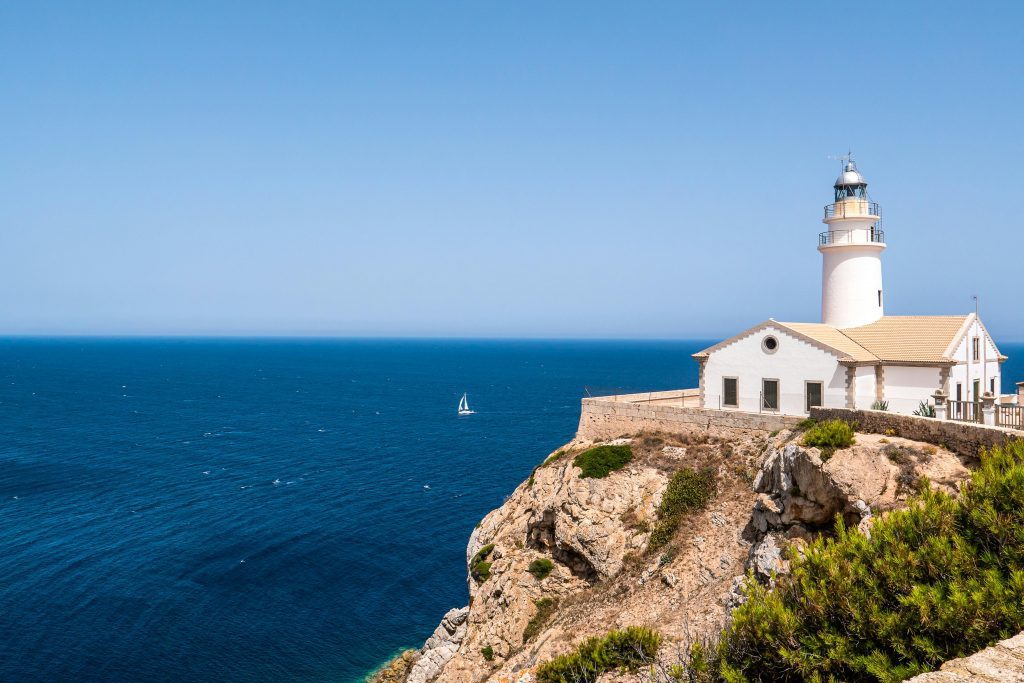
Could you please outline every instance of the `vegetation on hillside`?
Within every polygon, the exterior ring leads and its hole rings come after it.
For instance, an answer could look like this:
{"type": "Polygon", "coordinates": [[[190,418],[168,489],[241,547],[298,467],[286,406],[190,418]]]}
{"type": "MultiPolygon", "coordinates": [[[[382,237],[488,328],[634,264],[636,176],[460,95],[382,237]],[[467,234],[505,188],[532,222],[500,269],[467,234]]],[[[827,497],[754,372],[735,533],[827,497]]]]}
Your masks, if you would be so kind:
{"type": "Polygon", "coordinates": [[[653,661],[663,638],[660,634],[648,628],[630,627],[620,631],[612,631],[602,637],[588,638],[572,652],[558,657],[541,665],[536,673],[537,683],[594,683],[602,673],[617,670],[634,670],[653,661]]]}
{"type": "Polygon", "coordinates": [[[836,419],[815,424],[806,431],[803,438],[803,445],[820,449],[823,460],[827,460],[836,450],[848,447],[855,443],[853,427],[847,421],[836,419]]]}
{"type": "Polygon", "coordinates": [[[489,579],[492,563],[486,561],[489,556],[494,549],[494,544],[488,544],[481,548],[473,557],[470,562],[470,576],[479,584],[489,579]]]}
{"type": "Polygon", "coordinates": [[[527,642],[539,633],[544,627],[548,621],[556,612],[559,602],[555,599],[546,597],[538,599],[534,603],[537,610],[524,629],[523,638],[523,643],[527,642]]]}
{"type": "Polygon", "coordinates": [[[539,558],[531,562],[526,571],[533,575],[536,579],[541,580],[548,576],[554,568],[554,563],[549,558],[539,558]]]}
{"type": "Polygon", "coordinates": [[[715,492],[715,478],[714,471],[708,468],[698,471],[685,467],[675,473],[668,484],[658,509],[658,520],[649,538],[649,549],[655,550],[664,546],[672,539],[683,517],[688,513],[704,508],[715,492]]]}
{"type": "Polygon", "coordinates": [[[582,478],[605,478],[613,471],[620,469],[632,460],[632,448],[628,445],[601,445],[589,449],[577,455],[572,464],[582,469],[582,478]]]}
{"type": "Polygon", "coordinates": [[[746,602],[736,610],[717,648],[695,648],[690,675],[694,681],[704,676],[724,681],[899,681],[939,667],[946,660],[971,654],[1024,629],[1024,441],[987,453],[958,498],[923,487],[908,509],[890,513],[874,522],[869,536],[846,529],[838,519],[836,537],[814,540],[800,557],[792,556],[792,574],[778,579],[774,590],[748,580],[746,602]]]}

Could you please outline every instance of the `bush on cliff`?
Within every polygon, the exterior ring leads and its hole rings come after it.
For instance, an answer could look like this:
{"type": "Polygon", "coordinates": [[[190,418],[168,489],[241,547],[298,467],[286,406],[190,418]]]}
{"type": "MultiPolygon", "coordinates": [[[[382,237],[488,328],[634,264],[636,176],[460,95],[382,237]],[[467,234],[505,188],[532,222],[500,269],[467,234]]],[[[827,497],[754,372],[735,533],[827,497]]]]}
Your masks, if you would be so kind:
{"type": "Polygon", "coordinates": [[[899,681],[936,668],[944,661],[973,653],[1024,629],[1024,441],[987,453],[958,498],[924,488],[907,509],[878,518],[867,537],[838,523],[836,538],[816,540],[808,546],[803,557],[792,556],[792,575],[779,578],[774,591],[748,580],[747,601],[735,611],[717,649],[700,654],[717,656],[716,673],[725,681],[806,680],[858,680],[899,681]]]}
{"type": "Polygon", "coordinates": [[[554,569],[554,564],[550,559],[544,558],[539,558],[531,562],[527,569],[527,571],[537,579],[542,580],[548,576],[554,569]]]}
{"type": "Polygon", "coordinates": [[[575,651],[558,657],[540,666],[536,673],[536,683],[594,683],[602,673],[621,669],[633,671],[653,662],[662,641],[661,635],[651,629],[639,627],[630,627],[621,631],[612,631],[602,637],[593,637],[580,644],[575,651]]]}
{"type": "Polygon", "coordinates": [[[684,516],[689,513],[704,508],[715,492],[715,473],[710,467],[697,472],[691,468],[684,467],[675,473],[668,484],[658,509],[658,520],[649,540],[649,549],[654,550],[661,548],[671,540],[684,516]]]}
{"type": "Polygon", "coordinates": [[[823,459],[827,459],[838,449],[845,448],[855,443],[854,430],[852,426],[844,420],[837,419],[815,424],[804,434],[803,445],[821,449],[823,459]]]}
{"type": "Polygon", "coordinates": [[[470,576],[479,584],[489,579],[492,563],[486,561],[489,556],[494,549],[494,544],[488,544],[481,548],[473,557],[470,562],[470,576]]]}
{"type": "Polygon", "coordinates": [[[558,600],[551,598],[540,598],[534,602],[537,611],[527,624],[523,633],[523,644],[527,642],[539,633],[556,611],[558,606],[558,600]]]}
{"type": "Polygon", "coordinates": [[[585,478],[605,478],[613,471],[620,469],[632,460],[632,448],[628,445],[603,445],[586,450],[575,457],[573,464],[582,470],[581,476],[585,478]]]}

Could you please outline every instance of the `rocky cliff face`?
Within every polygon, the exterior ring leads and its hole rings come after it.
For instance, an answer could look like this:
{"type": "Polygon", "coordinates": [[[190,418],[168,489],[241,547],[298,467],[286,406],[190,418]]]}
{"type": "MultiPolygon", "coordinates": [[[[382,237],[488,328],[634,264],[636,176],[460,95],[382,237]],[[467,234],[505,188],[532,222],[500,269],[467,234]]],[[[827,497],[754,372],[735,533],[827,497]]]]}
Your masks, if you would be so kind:
{"type": "Polygon", "coordinates": [[[497,509],[488,514],[473,533],[466,552],[470,605],[449,612],[420,652],[407,655],[401,669],[410,683],[473,683],[485,681],[529,681],[532,667],[570,649],[584,638],[632,625],[651,626],[663,634],[666,643],[660,655],[666,663],[678,662],[693,641],[719,632],[732,606],[742,599],[737,589],[748,567],[767,582],[788,568],[782,548],[800,543],[831,526],[836,514],[868,531],[872,515],[898,506],[924,475],[940,486],[953,486],[968,473],[955,455],[945,450],[892,437],[858,435],[858,444],[823,460],[819,451],[798,446],[795,435],[785,431],[773,437],[757,436],[727,442],[680,436],[645,435],[616,442],[632,444],[634,459],[604,479],[584,479],[572,456],[592,444],[574,441],[555,453],[497,509]],[[671,541],[655,552],[647,548],[659,505],[671,475],[682,467],[711,470],[716,492],[706,508],[685,517],[671,541]],[[530,568],[538,559],[551,561],[550,573],[530,568]],[[479,562],[491,563],[485,571],[473,567],[479,562]]]}

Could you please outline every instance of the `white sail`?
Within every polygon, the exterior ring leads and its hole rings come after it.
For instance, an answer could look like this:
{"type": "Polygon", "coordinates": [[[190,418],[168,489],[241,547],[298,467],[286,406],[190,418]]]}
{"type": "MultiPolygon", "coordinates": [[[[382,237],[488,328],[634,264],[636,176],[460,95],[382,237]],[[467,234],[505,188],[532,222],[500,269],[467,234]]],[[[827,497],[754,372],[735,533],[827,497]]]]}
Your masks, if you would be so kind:
{"type": "Polygon", "coordinates": [[[467,395],[468,394],[464,393],[459,402],[458,411],[459,414],[471,414],[474,412],[469,407],[468,402],[467,395]]]}

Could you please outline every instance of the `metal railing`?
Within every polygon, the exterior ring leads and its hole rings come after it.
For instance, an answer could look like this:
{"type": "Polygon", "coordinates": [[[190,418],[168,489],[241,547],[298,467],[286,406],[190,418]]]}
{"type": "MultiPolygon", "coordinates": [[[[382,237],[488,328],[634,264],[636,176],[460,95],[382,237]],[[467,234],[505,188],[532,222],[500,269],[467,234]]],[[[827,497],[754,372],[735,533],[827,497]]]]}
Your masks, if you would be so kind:
{"type": "Polygon", "coordinates": [[[865,200],[856,199],[842,202],[831,203],[824,206],[824,219],[837,218],[850,218],[876,216],[881,217],[881,213],[879,205],[874,202],[869,202],[865,200]]]}
{"type": "Polygon", "coordinates": [[[852,230],[844,230],[826,231],[819,234],[819,246],[843,244],[853,244],[884,243],[885,239],[884,231],[876,227],[868,229],[852,230]]]}
{"type": "Polygon", "coordinates": [[[982,404],[979,402],[967,401],[947,400],[947,419],[954,421],[978,423],[983,423],[982,404]]]}
{"type": "Polygon", "coordinates": [[[996,424],[1003,427],[1020,430],[1024,430],[1024,406],[1016,405],[1001,405],[997,404],[995,407],[996,424]]]}

